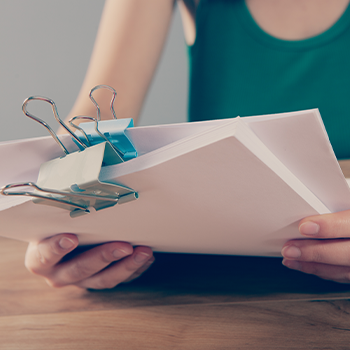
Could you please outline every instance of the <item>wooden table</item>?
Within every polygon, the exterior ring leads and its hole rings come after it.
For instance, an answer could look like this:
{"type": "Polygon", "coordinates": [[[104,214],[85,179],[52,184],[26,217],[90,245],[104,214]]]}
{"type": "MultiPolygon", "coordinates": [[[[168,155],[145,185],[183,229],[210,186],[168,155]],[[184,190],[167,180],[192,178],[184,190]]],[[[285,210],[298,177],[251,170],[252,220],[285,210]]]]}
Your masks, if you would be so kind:
{"type": "MultiPolygon", "coordinates": [[[[23,266],[23,259],[26,248],[24,243],[0,238],[0,349],[185,349],[350,349],[350,286],[324,281],[316,277],[289,270],[282,266],[280,258],[263,258],[174,254],[156,254],[156,261],[150,270],[137,280],[108,291],[88,291],[70,287],[52,290],[41,278],[29,274],[23,266]]],[[[342,165],[346,176],[350,175],[350,162],[342,165]]]]}

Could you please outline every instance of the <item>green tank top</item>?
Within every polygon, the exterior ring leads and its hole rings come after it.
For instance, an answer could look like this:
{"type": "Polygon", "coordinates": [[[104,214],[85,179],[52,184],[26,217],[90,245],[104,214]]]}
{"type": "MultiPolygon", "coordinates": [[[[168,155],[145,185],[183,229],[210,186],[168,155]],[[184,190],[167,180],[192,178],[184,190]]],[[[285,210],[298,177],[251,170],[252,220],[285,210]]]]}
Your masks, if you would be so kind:
{"type": "Polygon", "coordinates": [[[267,34],[256,24],[243,0],[201,0],[198,9],[196,21],[197,31],[195,44],[189,48],[190,80],[189,105],[189,121],[195,121],[285,112],[315,108],[319,108],[332,145],[338,159],[350,158],[350,5],[339,20],[329,29],[320,35],[302,41],[287,41],[278,39],[267,34]]]}

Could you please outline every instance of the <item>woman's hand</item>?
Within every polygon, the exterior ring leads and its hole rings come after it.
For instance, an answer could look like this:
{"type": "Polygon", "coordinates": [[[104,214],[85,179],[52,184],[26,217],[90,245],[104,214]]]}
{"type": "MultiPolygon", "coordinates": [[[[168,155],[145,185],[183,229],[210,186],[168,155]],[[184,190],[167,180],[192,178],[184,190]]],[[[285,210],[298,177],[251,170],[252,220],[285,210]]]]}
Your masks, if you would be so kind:
{"type": "Polygon", "coordinates": [[[113,288],[120,283],[130,281],[143,273],[151,265],[154,260],[151,248],[141,246],[134,248],[128,243],[124,242],[111,242],[96,246],[77,255],[71,254],[71,257],[64,257],[69,253],[73,251],[78,245],[78,238],[72,234],[60,234],[36,243],[30,243],[28,247],[25,259],[25,264],[28,270],[33,273],[44,277],[50,286],[55,287],[62,287],[68,285],[74,285],[82,288],[99,289],[113,288]]]}
{"type": "Polygon", "coordinates": [[[304,237],[316,238],[316,240],[293,240],[286,243],[281,251],[284,258],[283,263],[287,267],[307,273],[316,275],[322,278],[342,283],[350,283],[350,210],[341,212],[309,217],[302,220],[299,225],[299,231],[304,237]]]}

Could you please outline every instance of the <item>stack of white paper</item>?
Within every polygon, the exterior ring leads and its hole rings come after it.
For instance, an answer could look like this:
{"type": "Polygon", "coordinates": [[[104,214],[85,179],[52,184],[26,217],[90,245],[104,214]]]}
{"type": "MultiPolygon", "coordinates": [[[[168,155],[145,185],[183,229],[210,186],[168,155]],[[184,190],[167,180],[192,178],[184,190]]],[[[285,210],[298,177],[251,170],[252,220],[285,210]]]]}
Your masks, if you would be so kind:
{"type": "MultiPolygon", "coordinates": [[[[62,232],[77,233],[82,245],[115,240],[128,241],[135,245],[147,245],[159,251],[274,256],[279,256],[282,245],[289,239],[302,238],[298,232],[298,222],[306,216],[350,209],[350,191],[337,162],[317,109],[306,111],[273,115],[159,126],[139,127],[127,130],[140,156],[124,163],[101,168],[100,179],[106,182],[117,183],[135,189],[140,196],[137,200],[72,219],[67,210],[36,204],[26,197],[0,197],[0,235],[26,241],[37,240],[62,232]]],[[[60,149],[51,137],[0,143],[0,157],[1,163],[0,186],[21,181],[36,181],[41,163],[62,155],[60,149]]],[[[75,148],[67,135],[62,140],[71,149],[75,148]]]]}

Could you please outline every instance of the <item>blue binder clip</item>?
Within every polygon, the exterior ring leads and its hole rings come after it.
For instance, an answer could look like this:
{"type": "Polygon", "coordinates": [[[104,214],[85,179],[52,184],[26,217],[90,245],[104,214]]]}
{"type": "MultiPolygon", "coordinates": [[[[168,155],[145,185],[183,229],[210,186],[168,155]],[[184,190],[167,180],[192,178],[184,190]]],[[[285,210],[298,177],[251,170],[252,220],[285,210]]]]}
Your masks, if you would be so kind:
{"type": "MultiPolygon", "coordinates": [[[[80,141],[84,143],[88,146],[93,146],[102,142],[109,142],[121,157],[125,161],[137,157],[137,151],[127,135],[127,129],[134,126],[133,119],[129,118],[117,119],[116,116],[113,105],[117,93],[113,88],[107,85],[99,85],[91,89],[89,96],[91,100],[94,104],[97,110],[97,119],[86,116],[77,116],[72,118],[68,123],[80,131],[79,134],[76,134],[80,141]],[[113,120],[105,120],[101,121],[101,114],[100,109],[96,101],[92,95],[94,91],[101,88],[105,88],[113,92],[113,96],[110,105],[110,109],[113,116],[113,120]],[[77,125],[73,122],[80,119],[81,120],[90,120],[94,122],[88,122],[77,125]]],[[[81,150],[82,146],[73,139],[81,150]]]]}

